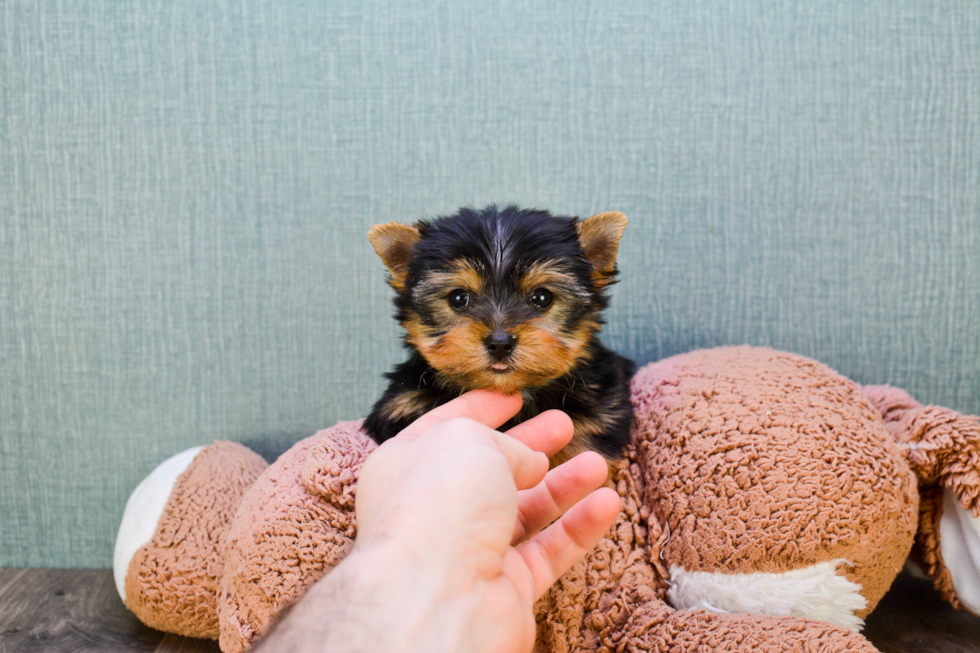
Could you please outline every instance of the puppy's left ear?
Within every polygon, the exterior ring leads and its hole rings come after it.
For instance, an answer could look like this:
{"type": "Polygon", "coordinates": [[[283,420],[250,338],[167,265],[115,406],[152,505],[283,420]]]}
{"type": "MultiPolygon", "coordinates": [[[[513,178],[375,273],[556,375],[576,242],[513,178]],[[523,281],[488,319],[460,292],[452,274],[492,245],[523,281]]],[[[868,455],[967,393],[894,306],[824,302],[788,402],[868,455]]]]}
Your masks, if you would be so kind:
{"type": "Polygon", "coordinates": [[[600,289],[613,282],[616,274],[616,260],[619,244],[628,222],[626,216],[620,212],[607,212],[594,215],[578,223],[577,227],[580,244],[593,266],[593,279],[596,287],[600,289]]]}
{"type": "Polygon", "coordinates": [[[390,272],[390,284],[400,293],[403,289],[414,247],[420,238],[420,231],[415,227],[395,222],[383,224],[376,225],[369,230],[368,236],[377,253],[390,272]]]}

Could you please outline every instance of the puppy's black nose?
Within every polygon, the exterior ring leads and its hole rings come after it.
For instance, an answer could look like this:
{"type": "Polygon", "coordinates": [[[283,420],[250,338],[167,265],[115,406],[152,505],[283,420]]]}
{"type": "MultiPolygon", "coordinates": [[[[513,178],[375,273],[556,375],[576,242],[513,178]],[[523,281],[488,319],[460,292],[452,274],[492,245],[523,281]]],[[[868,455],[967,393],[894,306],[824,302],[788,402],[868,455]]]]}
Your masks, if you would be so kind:
{"type": "Polygon", "coordinates": [[[502,330],[498,329],[492,332],[485,340],[485,345],[492,358],[498,361],[502,361],[512,353],[516,345],[517,341],[516,336],[509,334],[502,330]]]}

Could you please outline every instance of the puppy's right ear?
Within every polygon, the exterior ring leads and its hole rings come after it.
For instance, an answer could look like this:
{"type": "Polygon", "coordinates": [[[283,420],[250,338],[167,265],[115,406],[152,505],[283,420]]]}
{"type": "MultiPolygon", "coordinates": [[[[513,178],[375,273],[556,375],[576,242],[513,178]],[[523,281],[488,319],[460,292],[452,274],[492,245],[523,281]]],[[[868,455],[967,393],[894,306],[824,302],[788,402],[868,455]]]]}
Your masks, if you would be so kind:
{"type": "Polygon", "coordinates": [[[616,259],[620,241],[628,223],[626,216],[619,212],[607,212],[594,215],[576,224],[580,243],[584,252],[593,266],[593,279],[597,288],[603,288],[614,282],[617,271],[616,266],[616,259]]]}
{"type": "Polygon", "coordinates": [[[420,238],[420,234],[417,228],[400,223],[393,222],[384,224],[376,225],[369,230],[368,236],[377,253],[389,271],[391,285],[400,293],[403,289],[414,246],[420,238]]]}

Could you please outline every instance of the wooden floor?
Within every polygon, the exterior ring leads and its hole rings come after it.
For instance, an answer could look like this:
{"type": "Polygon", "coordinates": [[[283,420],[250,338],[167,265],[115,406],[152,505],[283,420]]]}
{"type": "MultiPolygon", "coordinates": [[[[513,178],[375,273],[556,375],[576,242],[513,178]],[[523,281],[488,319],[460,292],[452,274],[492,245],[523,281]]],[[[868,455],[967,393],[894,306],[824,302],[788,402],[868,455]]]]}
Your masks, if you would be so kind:
{"type": "Polygon", "coordinates": [[[29,652],[70,652],[97,651],[109,653],[130,651],[199,653],[220,651],[215,641],[184,638],[167,634],[146,627],[126,609],[117,594],[111,570],[11,569],[0,569],[0,653],[29,652]]]}
{"type": "MultiPolygon", "coordinates": [[[[130,651],[201,653],[218,651],[217,644],[211,641],[190,639],[162,633],[143,626],[121,603],[115,589],[111,572],[106,570],[0,569],[0,653],[47,651],[56,652],[100,651],[108,653],[130,651]]],[[[944,603],[929,583],[903,574],[868,620],[865,634],[883,653],[902,652],[938,652],[947,653],[980,651],[980,618],[954,610],[944,603]]]]}

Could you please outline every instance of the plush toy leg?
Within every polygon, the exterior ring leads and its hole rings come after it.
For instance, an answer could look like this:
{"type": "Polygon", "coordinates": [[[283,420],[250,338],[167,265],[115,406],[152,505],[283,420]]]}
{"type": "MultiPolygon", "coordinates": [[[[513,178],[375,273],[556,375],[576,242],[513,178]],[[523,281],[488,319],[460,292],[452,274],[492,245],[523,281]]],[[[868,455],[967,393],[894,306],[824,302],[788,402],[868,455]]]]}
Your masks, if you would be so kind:
{"type": "Polygon", "coordinates": [[[193,448],[172,457],[156,468],[134,491],[127,504],[115,546],[114,571],[118,590],[126,605],[146,624],[157,629],[193,637],[218,638],[216,592],[222,569],[221,549],[232,518],[244,493],[267,466],[262,458],[244,446],[230,442],[217,442],[210,446],[193,448]]]}
{"type": "Polygon", "coordinates": [[[965,416],[953,410],[935,406],[923,406],[902,390],[886,386],[864,386],[864,391],[885,419],[887,428],[906,457],[917,477],[920,495],[919,525],[914,554],[926,574],[932,578],[935,586],[952,605],[980,615],[980,420],[975,416],[965,416]]]}
{"type": "Polygon", "coordinates": [[[265,633],[277,614],[344,558],[352,546],[356,531],[354,512],[356,481],[361,465],[376,445],[360,429],[360,422],[346,422],[299,442],[281,456],[253,486],[243,500],[228,536],[218,602],[220,638],[219,645],[224,653],[237,653],[246,649],[265,633]]]}
{"type": "Polygon", "coordinates": [[[944,488],[942,512],[940,519],[940,532],[941,552],[957,596],[963,607],[980,616],[980,519],[959,505],[953,491],[944,488]]]}
{"type": "Polygon", "coordinates": [[[781,652],[816,651],[836,652],[849,651],[871,653],[877,651],[864,637],[849,630],[826,622],[787,617],[740,614],[713,614],[706,612],[675,611],[659,601],[654,601],[636,610],[621,631],[610,635],[599,650],[651,651],[679,653],[701,651],[744,651],[781,652]]]}
{"type": "Polygon", "coordinates": [[[849,565],[848,561],[840,558],[780,573],[759,572],[735,574],[689,571],[675,565],[670,568],[672,586],[667,597],[670,604],[677,609],[690,610],[704,609],[717,613],[749,613],[776,616],[792,616],[828,622],[858,632],[863,628],[864,620],[857,615],[867,608],[868,601],[861,593],[862,587],[846,578],[838,570],[849,565]]]}
{"type": "Polygon", "coordinates": [[[177,480],[204,447],[200,446],[189,449],[172,456],[156,467],[132,492],[126,504],[115,544],[113,566],[116,588],[122,600],[126,601],[125,583],[131,561],[138,550],[150,541],[156,529],[177,480]]]}
{"type": "Polygon", "coordinates": [[[781,651],[876,651],[864,638],[848,630],[829,623],[798,618],[740,614],[713,614],[703,611],[675,610],[663,602],[669,587],[668,572],[658,554],[669,535],[644,505],[644,483],[635,448],[629,447],[626,460],[617,465],[614,481],[622,501],[622,510],[610,533],[582,560],[566,573],[535,607],[538,624],[537,653],[610,652],[781,651]]]}
{"type": "Polygon", "coordinates": [[[670,537],[650,555],[669,567],[662,575],[671,588],[665,599],[675,608],[827,620],[856,629],[888,589],[913,545],[918,505],[915,476],[889,437],[881,418],[855,384],[818,362],[793,354],[752,347],[732,347],[686,353],[643,367],[631,381],[635,417],[633,436],[646,486],[645,505],[661,520],[670,537]]]}

